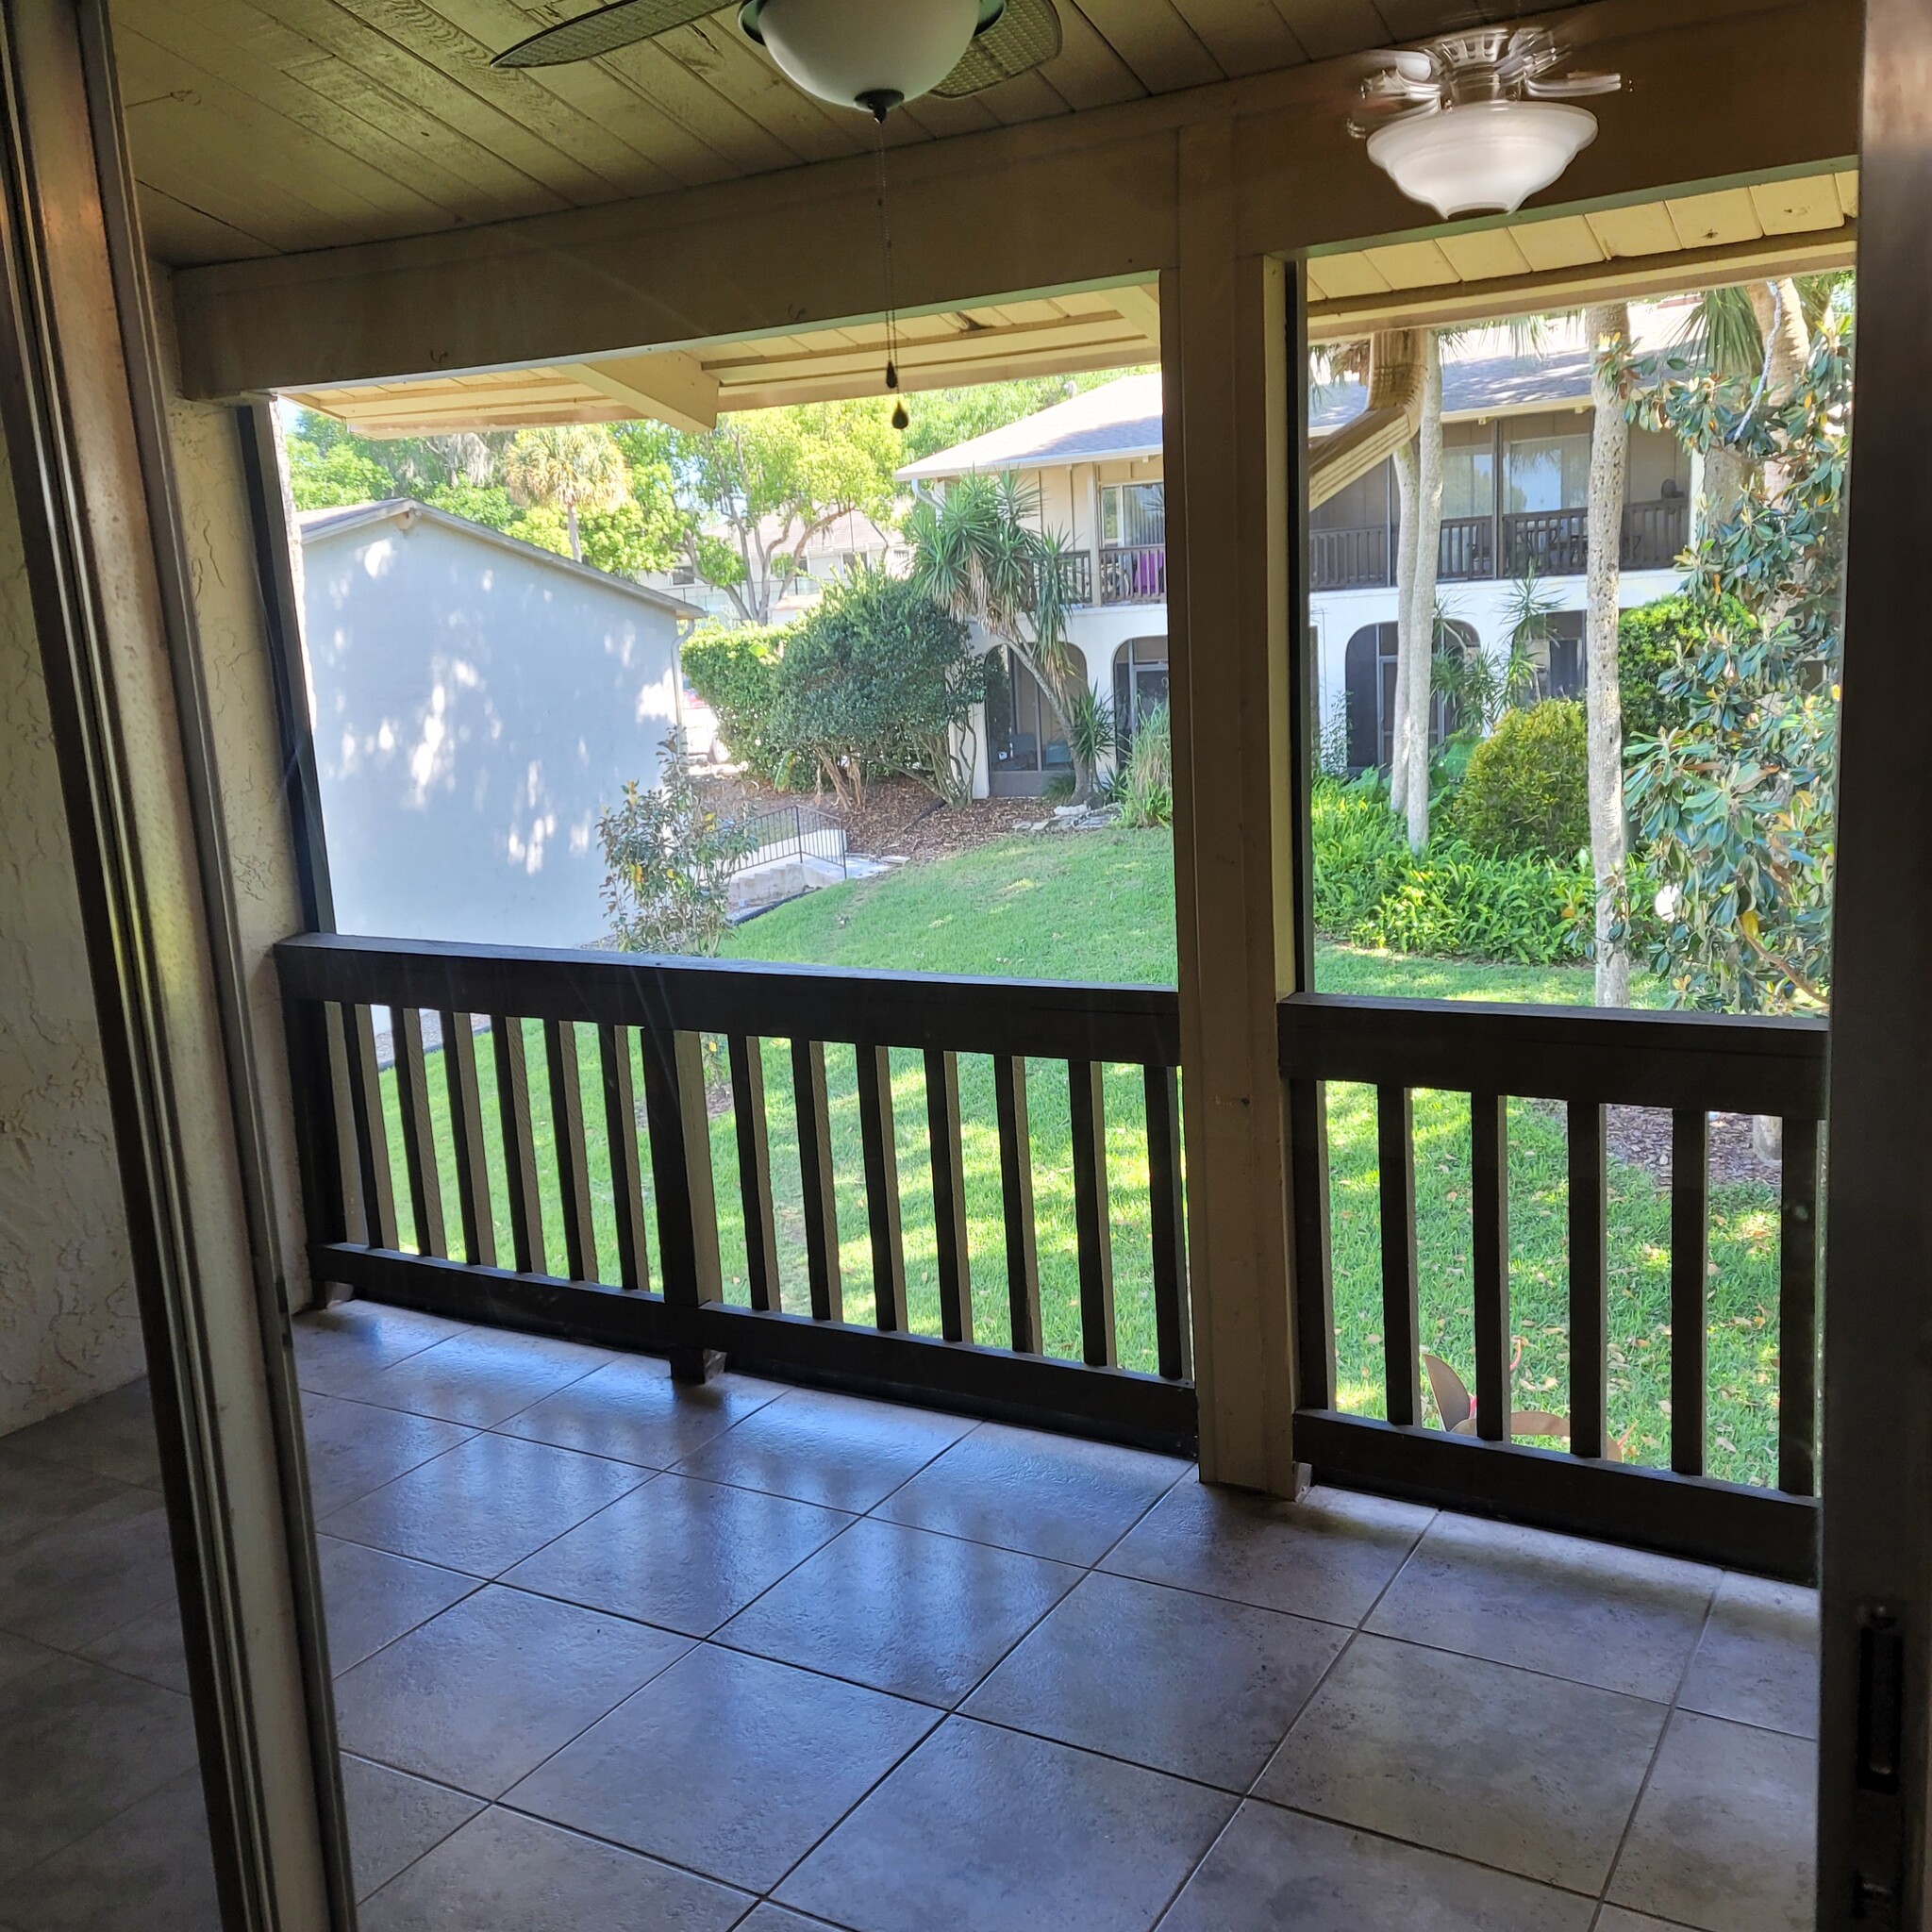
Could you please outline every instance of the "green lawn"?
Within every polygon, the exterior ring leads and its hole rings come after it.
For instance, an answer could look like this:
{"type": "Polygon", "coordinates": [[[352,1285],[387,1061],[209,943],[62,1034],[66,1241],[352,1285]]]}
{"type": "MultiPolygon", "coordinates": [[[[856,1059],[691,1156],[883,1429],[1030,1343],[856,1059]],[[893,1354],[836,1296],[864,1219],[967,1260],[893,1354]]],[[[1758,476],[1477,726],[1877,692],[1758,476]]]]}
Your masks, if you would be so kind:
{"type": "MultiPolygon", "coordinates": [[[[1164,833],[1116,832],[1016,838],[943,861],[819,891],[736,929],[725,957],[915,971],[1172,984],[1174,970],[1171,848],[1164,833]]],[[[1709,1335],[1711,1471],[1741,1481],[1770,1481],[1775,1463],[1777,1213],[1771,1188],[1711,1189],[1709,1335]]],[[[1611,1423],[1633,1460],[1668,1462],[1669,1197],[1643,1170],[1613,1163],[1610,1174],[1611,1423]]],[[[1566,1178],[1562,1122],[1534,1102],[1510,1104],[1511,1329],[1522,1344],[1516,1406],[1567,1408],[1566,1178]]],[[[1328,1091],[1339,1399],[1359,1414],[1383,1411],[1376,1143],[1373,1091],[1338,1085],[1328,1091]]],[[[1460,1095],[1418,1092],[1415,1100],[1418,1240],[1424,1338],[1471,1380],[1468,1102],[1460,1095]]],[[[1121,1361],[1154,1367],[1144,1123],[1138,1069],[1115,1068],[1107,1075],[1108,1141],[1121,1361]]],[[[1077,1272],[1064,1066],[1035,1061],[1029,1074],[1042,1310],[1050,1352],[1078,1356],[1077,1272]]],[[[1398,958],[1326,944],[1318,950],[1317,987],[1324,991],[1587,1004],[1589,973],[1398,958]]],[[[962,1056],[959,1079],[979,1339],[1007,1341],[998,1165],[990,1061],[962,1056]]],[[[894,1056],[893,1094],[909,1301],[914,1327],[938,1333],[936,1268],[922,1065],[909,1052],[894,1056]]],[[[827,1053],[847,1317],[871,1319],[870,1260],[852,1054],[836,1045],[827,1053]]],[[[803,1228],[787,1048],[767,1044],[767,1091],[785,1306],[804,1310],[803,1228]]],[[[721,1079],[714,1100],[713,1152],[728,1298],[746,1299],[735,1139],[721,1079]]],[[[561,1254],[539,1028],[527,1032],[550,1252],[561,1254]]],[[[593,1133],[591,1162],[600,1256],[607,1277],[616,1267],[608,1161],[601,1133],[593,1133]]],[[[586,1120],[602,1122],[594,1036],[582,1033],[586,1120]]],[[[478,1053],[487,1119],[495,1117],[491,1055],[478,1053]]],[[[391,1076],[385,1076],[401,1206],[404,1198],[391,1076]]],[[[446,1108],[439,1054],[429,1074],[440,1129],[446,1108]]],[[[498,1229],[508,1227],[500,1167],[491,1150],[498,1229]]],[[[444,1192],[453,1213],[455,1175],[445,1155],[444,1192]]]]}

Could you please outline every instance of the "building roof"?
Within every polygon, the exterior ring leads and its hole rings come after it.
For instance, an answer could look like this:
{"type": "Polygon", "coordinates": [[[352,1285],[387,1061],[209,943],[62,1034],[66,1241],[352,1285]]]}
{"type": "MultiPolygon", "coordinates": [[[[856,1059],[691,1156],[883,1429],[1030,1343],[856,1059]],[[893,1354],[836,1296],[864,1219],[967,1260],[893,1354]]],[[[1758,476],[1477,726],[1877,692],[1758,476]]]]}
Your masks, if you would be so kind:
{"type": "Polygon", "coordinates": [[[407,530],[419,522],[426,522],[508,551],[525,562],[536,562],[635,599],[675,618],[697,622],[706,614],[697,607],[655,589],[579,562],[477,523],[408,498],[391,498],[367,504],[298,511],[296,520],[304,548],[386,522],[397,522],[407,530]]]}
{"type": "Polygon", "coordinates": [[[1160,374],[1153,372],[1124,376],[895,471],[898,479],[908,481],[948,478],[978,472],[1033,468],[1157,456],[1162,451],[1162,401],[1160,374]]]}

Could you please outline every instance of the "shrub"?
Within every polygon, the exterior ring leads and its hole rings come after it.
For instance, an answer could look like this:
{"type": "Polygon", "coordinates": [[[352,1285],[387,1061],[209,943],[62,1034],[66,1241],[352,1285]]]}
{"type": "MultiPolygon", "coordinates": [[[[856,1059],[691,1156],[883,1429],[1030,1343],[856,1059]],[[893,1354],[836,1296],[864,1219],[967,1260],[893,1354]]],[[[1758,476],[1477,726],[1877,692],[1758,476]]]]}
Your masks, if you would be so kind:
{"type": "Polygon", "coordinates": [[[1410,858],[1406,834],[1391,809],[1387,792],[1373,774],[1347,785],[1327,777],[1315,780],[1311,800],[1314,855],[1314,913],[1317,928],[1345,938],[1382,903],[1407,871],[1410,858]]]}
{"type": "Polygon", "coordinates": [[[1173,814],[1171,719],[1166,705],[1153,707],[1141,721],[1119,791],[1124,824],[1143,828],[1171,824],[1173,814]]]}
{"type": "Polygon", "coordinates": [[[729,627],[710,623],[698,625],[682,646],[683,673],[693,690],[717,715],[725,744],[733,756],[768,781],[777,782],[785,760],[783,751],[771,735],[771,715],[776,700],[779,634],[750,626],[729,627]]]}
{"type": "MultiPolygon", "coordinates": [[[[1622,613],[1619,623],[1619,678],[1624,748],[1657,739],[1664,730],[1680,728],[1690,721],[1690,703],[1681,691],[1663,690],[1683,657],[1700,655],[1711,631],[1710,603],[1680,591],[1622,613]]],[[[1732,624],[1748,623],[1748,612],[1733,598],[1722,600],[1726,620],[1732,624]]]]}
{"type": "Polygon", "coordinates": [[[1547,701],[1524,709],[1505,711],[1491,734],[1474,748],[1445,828],[1479,850],[1504,857],[1540,856],[1568,860],[1590,842],[1588,802],[1588,743],[1585,707],[1575,701],[1547,701]]]}

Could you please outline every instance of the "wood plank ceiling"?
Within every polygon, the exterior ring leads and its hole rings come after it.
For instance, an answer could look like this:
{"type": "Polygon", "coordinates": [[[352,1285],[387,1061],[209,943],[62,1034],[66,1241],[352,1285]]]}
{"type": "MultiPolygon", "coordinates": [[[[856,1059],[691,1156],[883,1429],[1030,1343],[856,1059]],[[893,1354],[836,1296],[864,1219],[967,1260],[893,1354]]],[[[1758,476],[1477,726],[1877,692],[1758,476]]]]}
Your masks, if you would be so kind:
{"type": "MultiPolygon", "coordinates": [[[[870,142],[868,123],[800,94],[737,29],[734,8],[596,61],[541,71],[492,72],[490,56],[543,25],[587,8],[513,0],[113,0],[116,42],[132,151],[152,252],[173,265],[206,263],[398,237],[675,190],[858,153],[870,142]]],[[[1063,114],[1422,37],[1480,14],[1498,19],[1532,9],[1510,0],[1060,0],[1063,52],[1042,69],[964,101],[923,98],[891,118],[890,139],[905,143],[1063,114]]]]}

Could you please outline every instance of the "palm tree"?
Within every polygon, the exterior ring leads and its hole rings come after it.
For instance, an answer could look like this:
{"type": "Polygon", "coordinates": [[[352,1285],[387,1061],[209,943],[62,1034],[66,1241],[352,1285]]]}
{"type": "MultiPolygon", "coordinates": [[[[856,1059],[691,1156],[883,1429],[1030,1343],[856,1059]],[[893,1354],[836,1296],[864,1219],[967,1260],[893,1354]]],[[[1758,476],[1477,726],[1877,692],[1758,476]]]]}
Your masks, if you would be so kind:
{"type": "Polygon", "coordinates": [[[1404,477],[1404,465],[1398,465],[1398,482],[1409,491],[1401,538],[1407,567],[1407,589],[1398,588],[1398,656],[1397,740],[1392,756],[1403,781],[1398,806],[1405,814],[1410,848],[1420,853],[1428,843],[1430,788],[1429,758],[1433,666],[1441,518],[1443,453],[1441,335],[1432,330],[1425,337],[1421,417],[1413,450],[1413,475],[1404,477]]]}
{"type": "Polygon", "coordinates": [[[1040,686],[1075,758],[1077,793],[1091,793],[1095,764],[1081,753],[1091,748],[1074,727],[1086,684],[1077,658],[1067,639],[1060,558],[1070,550],[1066,538],[1039,527],[1040,494],[1014,472],[958,478],[940,499],[921,498],[904,525],[912,550],[911,579],[933,601],[1003,642],[1026,667],[1040,686]]]}
{"type": "Polygon", "coordinates": [[[548,505],[563,508],[572,557],[581,563],[583,555],[578,525],[578,509],[615,509],[625,501],[629,476],[622,452],[608,430],[596,425],[566,425],[525,429],[517,435],[504,457],[504,479],[513,498],[526,506],[548,505]]]}

